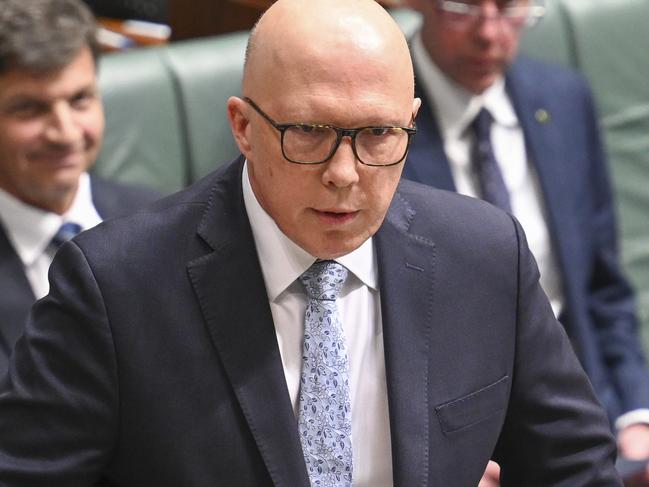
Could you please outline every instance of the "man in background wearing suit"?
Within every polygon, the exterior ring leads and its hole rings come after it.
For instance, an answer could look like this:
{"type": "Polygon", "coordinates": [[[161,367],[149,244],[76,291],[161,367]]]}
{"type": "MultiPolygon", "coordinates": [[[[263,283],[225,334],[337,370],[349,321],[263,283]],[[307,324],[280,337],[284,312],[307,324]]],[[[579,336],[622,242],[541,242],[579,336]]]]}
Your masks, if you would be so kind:
{"type": "Polygon", "coordinates": [[[75,0],[0,0],[0,290],[0,373],[4,373],[12,347],[22,331],[29,309],[34,301],[48,293],[47,272],[56,248],[63,239],[99,223],[101,219],[129,211],[153,198],[153,194],[90,178],[86,172],[97,156],[104,127],[102,106],[97,89],[96,64],[98,49],[93,18],[86,6],[75,0]]]}
{"type": "Polygon", "coordinates": [[[531,0],[496,1],[492,0],[410,0],[410,4],[422,13],[423,27],[411,41],[418,96],[423,100],[417,121],[419,134],[412,144],[403,177],[438,187],[482,198],[513,213],[522,224],[541,273],[541,283],[566,331],[612,423],[616,423],[621,454],[633,458],[649,458],[649,377],[637,333],[632,292],[619,266],[611,188],[591,94],[583,79],[574,73],[516,55],[520,31],[542,15],[542,3],[531,0]]]}
{"type": "Polygon", "coordinates": [[[390,16],[373,0],[278,0],[262,17],[249,39],[241,97],[228,100],[229,121],[243,157],[187,189],[127,218],[108,221],[62,245],[52,265],[50,294],[36,305],[13,357],[9,375],[0,383],[0,484],[5,486],[92,485],[100,479],[111,485],[281,487],[476,486],[492,454],[502,465],[504,486],[621,486],[614,468],[615,446],[605,415],[539,285],[537,271],[519,225],[509,215],[480,201],[400,179],[420,100],[414,97],[413,71],[406,40],[390,16]]]}

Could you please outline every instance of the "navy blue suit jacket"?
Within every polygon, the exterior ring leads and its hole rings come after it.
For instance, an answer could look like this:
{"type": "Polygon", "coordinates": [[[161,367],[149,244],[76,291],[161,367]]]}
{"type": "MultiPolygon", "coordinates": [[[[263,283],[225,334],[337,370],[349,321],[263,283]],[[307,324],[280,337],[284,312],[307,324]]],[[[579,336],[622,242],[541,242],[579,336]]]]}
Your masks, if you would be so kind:
{"type": "MultiPolygon", "coordinates": [[[[22,332],[29,311],[35,300],[34,294],[23,268],[23,264],[8,238],[4,228],[0,223],[0,290],[0,356],[0,375],[6,370],[10,353],[16,341],[22,332]]],[[[122,185],[92,177],[91,182],[93,202],[99,214],[103,219],[119,216],[131,211],[147,202],[157,199],[160,195],[151,190],[122,185]]]]}
{"type": "MultiPolygon", "coordinates": [[[[556,250],[564,289],[565,309],[560,318],[588,375],[611,420],[630,410],[649,407],[649,377],[637,333],[637,325],[632,292],[620,268],[616,239],[615,212],[593,101],[585,81],[572,71],[519,57],[506,73],[506,89],[512,101],[523,131],[528,155],[538,173],[553,244],[556,250]],[[545,110],[549,118],[539,117],[539,110],[545,110]]],[[[445,154],[433,107],[421,89],[417,89],[423,104],[417,117],[418,134],[414,138],[403,173],[404,177],[443,189],[455,190],[448,160],[445,154]]]]}
{"type": "MultiPolygon", "coordinates": [[[[126,218],[108,221],[61,246],[50,271],[51,294],[36,304],[23,336],[17,343],[9,374],[0,384],[0,484],[6,487],[91,485],[99,479],[116,486],[197,487],[305,487],[309,485],[264,282],[244,204],[241,181],[242,159],[182,191],[126,218]]],[[[396,487],[431,486],[475,487],[492,455],[503,465],[503,486],[620,486],[613,465],[615,446],[606,417],[538,283],[538,273],[519,226],[510,216],[478,200],[402,180],[386,218],[375,237],[381,298],[394,478],[396,487]]]]}

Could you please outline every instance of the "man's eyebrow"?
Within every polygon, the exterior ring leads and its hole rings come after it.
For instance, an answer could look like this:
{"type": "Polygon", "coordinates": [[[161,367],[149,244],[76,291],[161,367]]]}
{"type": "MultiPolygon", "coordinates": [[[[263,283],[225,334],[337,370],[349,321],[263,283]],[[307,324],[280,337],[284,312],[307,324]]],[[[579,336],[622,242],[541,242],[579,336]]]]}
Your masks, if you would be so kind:
{"type": "Polygon", "coordinates": [[[89,84],[89,85],[81,87],[72,92],[70,96],[72,98],[76,97],[80,95],[94,95],[98,94],[99,91],[97,86],[92,84],[89,84]]]}
{"type": "MultiPolygon", "coordinates": [[[[49,103],[52,98],[59,98],[59,96],[51,97],[43,93],[30,93],[20,92],[7,97],[7,104],[11,103],[34,102],[49,103]]],[[[79,87],[62,97],[67,99],[76,97],[80,95],[84,95],[88,94],[95,95],[99,93],[98,87],[92,83],[79,87]]]]}
{"type": "Polygon", "coordinates": [[[42,95],[38,94],[17,93],[17,94],[11,96],[6,99],[3,105],[7,106],[11,106],[18,105],[24,103],[41,103],[45,104],[49,102],[46,97],[42,95]]]}

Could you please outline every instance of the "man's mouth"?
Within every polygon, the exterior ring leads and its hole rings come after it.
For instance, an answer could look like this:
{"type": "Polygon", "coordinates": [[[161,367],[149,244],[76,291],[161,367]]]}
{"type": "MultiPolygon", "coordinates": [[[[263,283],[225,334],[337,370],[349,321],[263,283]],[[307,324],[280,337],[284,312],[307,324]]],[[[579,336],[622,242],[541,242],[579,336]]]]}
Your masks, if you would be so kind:
{"type": "Polygon", "coordinates": [[[81,158],[83,158],[84,154],[83,150],[72,149],[68,150],[57,150],[43,151],[33,154],[31,158],[33,161],[48,164],[60,166],[65,166],[77,164],[81,158]]]}
{"type": "Polygon", "coordinates": [[[314,210],[316,214],[323,223],[327,224],[340,225],[353,221],[357,217],[361,210],[346,210],[332,209],[330,210],[314,210]]]}

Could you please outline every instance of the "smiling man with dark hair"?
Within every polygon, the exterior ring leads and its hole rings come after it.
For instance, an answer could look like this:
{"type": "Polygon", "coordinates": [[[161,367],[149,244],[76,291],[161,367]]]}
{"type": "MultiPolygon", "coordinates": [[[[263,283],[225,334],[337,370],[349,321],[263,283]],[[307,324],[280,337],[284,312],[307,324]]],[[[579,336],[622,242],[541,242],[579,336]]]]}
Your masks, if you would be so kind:
{"type": "Polygon", "coordinates": [[[61,241],[100,222],[102,218],[125,213],[153,198],[154,194],[90,178],[86,172],[97,157],[104,129],[103,111],[97,87],[96,65],[98,53],[94,20],[88,9],[76,0],[0,0],[0,289],[0,374],[5,372],[10,351],[22,330],[31,304],[48,292],[47,272],[55,251],[61,241]]]}

